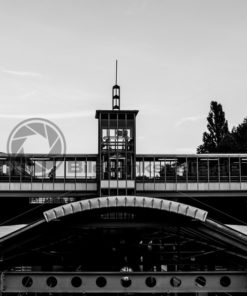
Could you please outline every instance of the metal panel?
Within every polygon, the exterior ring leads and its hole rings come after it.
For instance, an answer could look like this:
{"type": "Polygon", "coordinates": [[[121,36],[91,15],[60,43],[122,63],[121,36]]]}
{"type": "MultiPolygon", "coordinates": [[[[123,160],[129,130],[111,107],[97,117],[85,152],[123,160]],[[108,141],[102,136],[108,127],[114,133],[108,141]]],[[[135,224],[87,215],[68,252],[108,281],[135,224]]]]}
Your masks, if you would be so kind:
{"type": "Polygon", "coordinates": [[[32,189],[33,191],[38,190],[42,190],[42,183],[41,182],[39,183],[34,183],[33,181],[32,185],[32,189]]]}
{"type": "Polygon", "coordinates": [[[97,183],[87,183],[87,191],[96,191],[97,189],[97,183]]]}
{"type": "Polygon", "coordinates": [[[18,183],[10,183],[10,190],[20,190],[21,189],[21,185],[18,181],[18,183]]]}
{"type": "Polygon", "coordinates": [[[215,183],[209,183],[208,186],[209,190],[219,190],[219,183],[217,182],[215,183]]]}
{"type": "Polygon", "coordinates": [[[230,185],[230,190],[241,190],[241,184],[239,183],[235,183],[231,182],[230,185]]]}
{"type": "Polygon", "coordinates": [[[74,191],[75,189],[75,183],[65,183],[65,190],[72,191],[70,190],[74,191]]]}
{"type": "Polygon", "coordinates": [[[49,182],[51,183],[44,182],[43,185],[43,190],[52,191],[53,189],[53,183],[49,182]]]}
{"type": "Polygon", "coordinates": [[[166,191],[176,191],[176,183],[166,183],[166,191]]]}
{"type": "Polygon", "coordinates": [[[26,183],[22,182],[21,185],[21,190],[28,191],[30,191],[32,186],[31,185],[33,184],[29,183],[26,183]]]}
{"type": "Polygon", "coordinates": [[[227,181],[227,183],[222,183],[222,182],[218,185],[220,185],[220,190],[230,190],[230,185],[227,181]]]}
{"type": "Polygon", "coordinates": [[[64,183],[55,183],[54,181],[54,190],[60,190],[58,191],[63,190],[64,190],[64,183]]]}
{"type": "Polygon", "coordinates": [[[10,183],[8,182],[0,182],[0,190],[5,190],[3,191],[8,190],[9,190],[10,183]]]}
{"type": "Polygon", "coordinates": [[[43,272],[37,273],[27,272],[19,273],[11,272],[1,274],[1,280],[0,291],[6,293],[186,293],[190,292],[194,293],[225,292],[236,292],[240,293],[247,292],[247,272],[229,272],[178,272],[156,273],[118,273],[86,273],[76,272],[72,273],[64,272],[57,273],[53,272],[51,273],[43,272]]]}

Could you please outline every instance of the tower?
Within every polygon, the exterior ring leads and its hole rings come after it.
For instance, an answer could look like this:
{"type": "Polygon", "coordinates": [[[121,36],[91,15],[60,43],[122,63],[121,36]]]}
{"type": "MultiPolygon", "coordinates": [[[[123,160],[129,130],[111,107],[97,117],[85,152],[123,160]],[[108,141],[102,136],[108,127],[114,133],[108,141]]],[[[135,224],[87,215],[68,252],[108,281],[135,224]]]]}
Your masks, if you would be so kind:
{"type": "Polygon", "coordinates": [[[112,89],[112,110],[96,110],[96,119],[98,119],[98,153],[99,157],[98,162],[98,166],[99,182],[98,187],[100,196],[105,195],[122,195],[133,194],[135,191],[135,170],[136,148],[136,115],[138,114],[138,110],[120,110],[120,87],[117,83],[117,60],[116,62],[116,79],[115,84],[112,89]]]}

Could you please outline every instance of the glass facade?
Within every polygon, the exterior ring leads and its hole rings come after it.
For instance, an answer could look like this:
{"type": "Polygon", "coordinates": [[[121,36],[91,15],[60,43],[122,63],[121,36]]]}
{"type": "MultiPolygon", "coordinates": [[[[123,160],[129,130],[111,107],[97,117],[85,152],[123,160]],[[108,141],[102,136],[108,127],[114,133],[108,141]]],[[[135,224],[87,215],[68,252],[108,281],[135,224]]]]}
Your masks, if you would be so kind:
{"type": "MultiPolygon", "coordinates": [[[[238,189],[238,187],[221,188],[216,186],[216,184],[237,183],[247,183],[247,157],[244,155],[195,155],[183,156],[175,155],[171,156],[165,155],[137,155],[135,163],[132,157],[128,158],[114,157],[114,154],[109,153],[106,155],[102,153],[102,166],[101,171],[98,162],[98,156],[94,155],[40,156],[36,155],[30,156],[8,156],[0,158],[0,190],[11,188],[1,185],[1,183],[54,183],[72,183],[76,184],[89,183],[95,183],[101,180],[134,180],[138,183],[166,183],[187,184],[191,183],[198,184],[215,184],[212,188],[216,190],[224,189],[231,190],[238,189]]],[[[85,188],[79,186],[77,190],[85,188]]],[[[244,187],[239,188],[246,189],[245,184],[244,187]]]]}
{"type": "Polygon", "coordinates": [[[141,157],[137,155],[136,160],[136,180],[140,180],[144,181],[153,180],[157,182],[178,183],[198,183],[243,182],[247,182],[247,157],[233,156],[225,157],[225,155],[201,156],[203,155],[187,156],[176,156],[168,157],[165,155],[159,157],[155,156],[143,156],[141,157]]]}
{"type": "Polygon", "coordinates": [[[26,156],[20,157],[13,157],[8,156],[8,157],[0,159],[0,182],[64,182],[85,181],[96,180],[96,167],[97,157],[93,156],[88,156],[83,157],[77,156],[69,156],[63,157],[59,156],[53,157],[30,157],[26,156]]]}
{"type": "Polygon", "coordinates": [[[100,178],[102,180],[127,180],[134,179],[135,147],[135,120],[136,112],[131,112],[125,111],[116,113],[108,111],[99,111],[98,117],[99,119],[99,144],[100,166],[101,171],[100,178]]]}

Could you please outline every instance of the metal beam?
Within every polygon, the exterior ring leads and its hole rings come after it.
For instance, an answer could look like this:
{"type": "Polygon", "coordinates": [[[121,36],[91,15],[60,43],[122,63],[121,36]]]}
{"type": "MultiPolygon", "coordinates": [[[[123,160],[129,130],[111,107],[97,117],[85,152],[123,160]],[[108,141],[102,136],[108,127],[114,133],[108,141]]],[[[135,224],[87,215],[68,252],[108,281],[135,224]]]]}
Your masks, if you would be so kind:
{"type": "Polygon", "coordinates": [[[100,293],[183,293],[190,292],[194,293],[223,292],[247,292],[247,272],[240,272],[228,271],[226,272],[163,272],[143,273],[127,272],[123,273],[117,272],[92,272],[90,273],[80,272],[7,272],[1,274],[0,292],[9,293],[100,293]]]}

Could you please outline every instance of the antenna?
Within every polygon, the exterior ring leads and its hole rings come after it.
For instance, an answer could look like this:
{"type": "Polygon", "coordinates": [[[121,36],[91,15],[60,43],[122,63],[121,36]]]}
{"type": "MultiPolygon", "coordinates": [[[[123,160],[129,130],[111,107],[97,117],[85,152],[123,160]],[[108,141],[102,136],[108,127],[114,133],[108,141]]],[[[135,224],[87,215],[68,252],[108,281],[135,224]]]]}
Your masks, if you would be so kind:
{"type": "Polygon", "coordinates": [[[117,84],[117,76],[118,72],[117,74],[118,68],[118,61],[116,59],[116,86],[117,84]]]}
{"type": "Polygon", "coordinates": [[[112,89],[112,109],[115,110],[120,110],[120,86],[117,85],[117,81],[118,67],[118,60],[116,60],[116,73],[115,73],[116,75],[115,80],[116,78],[115,84],[112,89]]]}

